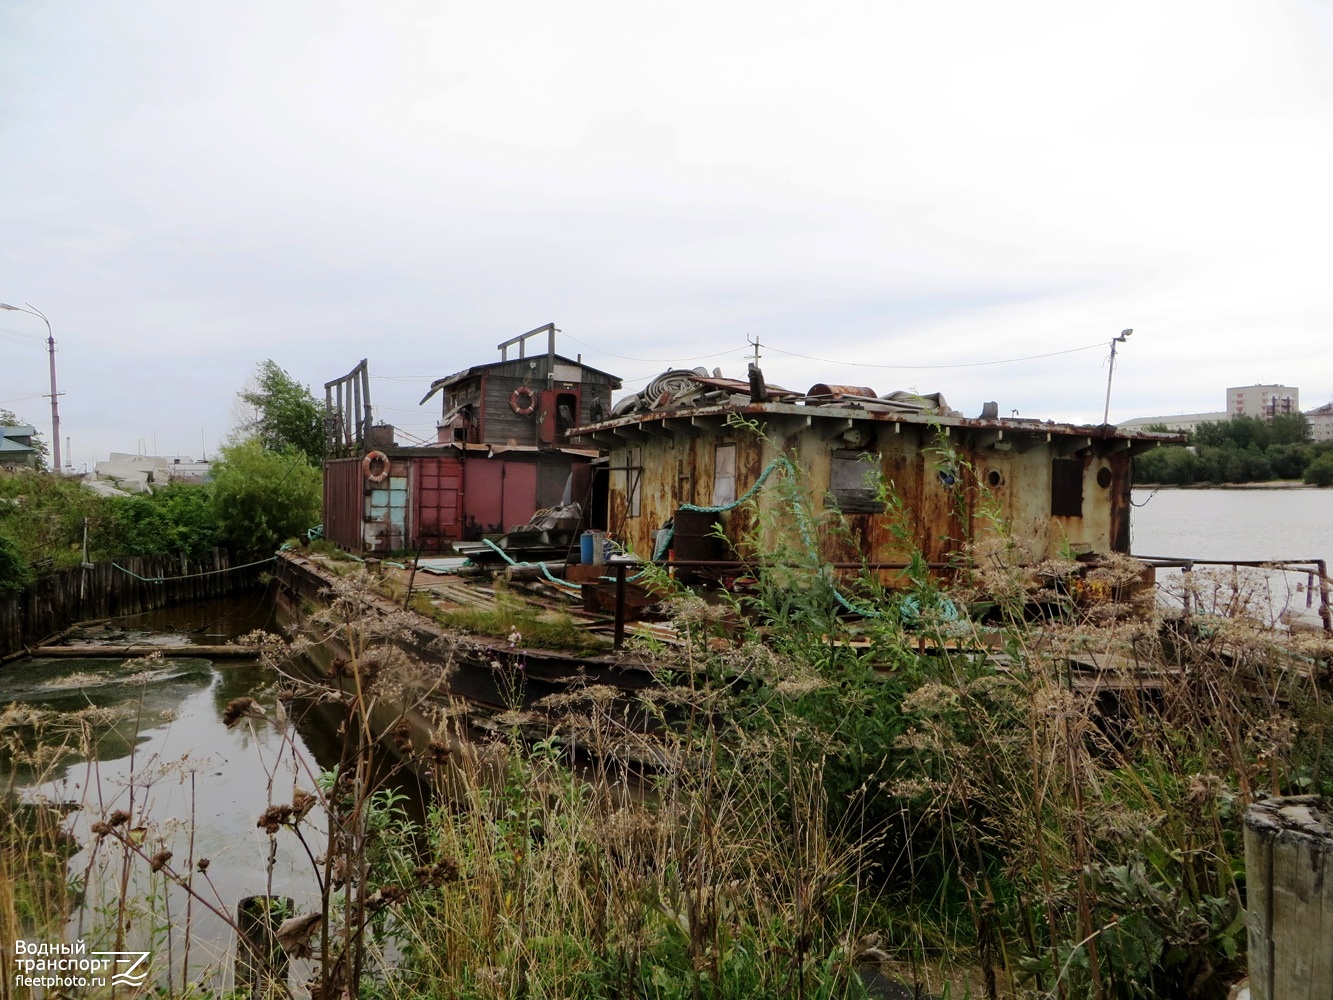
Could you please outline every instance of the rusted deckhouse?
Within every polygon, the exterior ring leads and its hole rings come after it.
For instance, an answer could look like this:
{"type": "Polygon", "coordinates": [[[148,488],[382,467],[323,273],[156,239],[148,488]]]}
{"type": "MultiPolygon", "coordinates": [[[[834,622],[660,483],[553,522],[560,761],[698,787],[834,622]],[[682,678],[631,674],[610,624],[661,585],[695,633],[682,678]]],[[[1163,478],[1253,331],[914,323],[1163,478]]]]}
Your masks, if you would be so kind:
{"type": "Polygon", "coordinates": [[[622,385],[617,377],[555,353],[555,324],[548,324],[497,345],[503,357],[433,381],[421,404],[441,395],[442,407],[435,443],[405,446],[394,442],[392,427],[370,426],[369,388],[362,364],[349,375],[326,384],[330,459],[325,465],[324,530],[327,538],[355,552],[438,551],[453,543],[525,524],[536,511],[571,500],[585,504],[592,484],[591,464],[598,451],[569,442],[568,433],[576,424],[597,422],[610,412],[611,393],[622,385]],[[527,340],[546,334],[546,352],[527,354],[527,340]]]}
{"type": "MultiPolygon", "coordinates": [[[[659,528],[674,526],[677,558],[734,558],[724,545],[710,543],[716,521],[727,539],[742,552],[755,512],[738,502],[771,466],[786,459],[808,492],[812,524],[833,507],[844,515],[847,531],[815,531],[820,557],[829,562],[901,562],[910,555],[891,522],[879,484],[887,483],[900,501],[911,541],[930,562],[944,562],[968,540],[997,534],[1001,522],[1010,530],[1021,560],[1034,562],[1072,553],[1129,552],[1131,457],[1141,451],[1183,439],[1180,435],[1122,431],[1113,426],[1076,426],[1032,419],[1000,419],[992,402],[979,418],[966,418],[940,398],[898,392],[883,397],[864,387],[816,385],[803,395],[770,385],[752,368],[749,383],[693,372],[668,372],[641,394],[619,401],[612,416],[577,428],[571,437],[608,453],[608,531],[637,554],[654,554],[659,528]],[[689,511],[687,505],[715,510],[689,511]]],[[[777,504],[776,492],[768,486],[753,493],[758,511],[777,504]]]]}

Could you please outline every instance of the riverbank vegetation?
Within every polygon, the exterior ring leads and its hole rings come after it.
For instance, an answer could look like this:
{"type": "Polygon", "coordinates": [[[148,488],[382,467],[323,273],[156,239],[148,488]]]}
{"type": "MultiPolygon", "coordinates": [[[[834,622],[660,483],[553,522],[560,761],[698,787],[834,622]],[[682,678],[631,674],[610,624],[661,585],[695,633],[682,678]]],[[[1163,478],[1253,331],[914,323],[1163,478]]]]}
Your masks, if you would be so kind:
{"type": "Polygon", "coordinates": [[[323,440],[322,412],[307,388],[301,386],[270,360],[259,365],[252,383],[237,395],[245,410],[229,445],[224,446],[207,483],[154,482],[148,492],[119,496],[94,493],[78,479],[34,469],[0,471],[0,594],[20,591],[42,571],[131,556],[180,556],[198,563],[221,546],[246,559],[271,555],[289,538],[300,537],[320,522],[323,440]]]}
{"type": "MultiPolygon", "coordinates": [[[[1191,574],[1192,609],[1230,605],[1228,618],[1105,604],[1096,597],[1131,584],[1134,564],[1017,566],[1001,543],[973,552],[948,587],[926,574],[918,557],[907,590],[883,591],[870,574],[831,576],[805,544],[812,533],[843,530],[835,512],[811,524],[801,482],[779,476],[771,488],[783,492],[765,547],[776,566],[748,585],[701,596],[678,589],[670,607],[676,638],[637,648],[660,669],[657,686],[635,693],[585,685],[534,703],[524,696],[522,642],[492,650],[487,663],[450,662],[451,648],[438,651],[445,668],[499,671],[513,703],[479,730],[476,710],[440,698],[441,663],[422,664],[404,652],[408,616],[369,600],[365,576],[340,576],[309,631],[292,643],[265,640],[265,655],[283,680],[272,708],[240,698],[227,711],[235,726],[286,728],[312,702],[341,706],[343,750],[336,767],[273,771],[255,820],[273,851],[306,860],[312,892],[279,933],[318,998],[862,997],[883,976],[941,997],[1222,998],[1245,971],[1243,809],[1260,794],[1333,793],[1328,637],[1274,631],[1268,609],[1226,577],[1191,574]],[[412,819],[393,778],[411,764],[430,787],[429,809],[412,819]],[[328,676],[307,681],[292,665],[312,644],[333,658],[328,676]],[[1073,662],[1090,657],[1117,669],[1081,674],[1073,662]]],[[[229,914],[233,903],[210,894],[207,859],[165,846],[168,821],[133,808],[89,816],[93,850],[188,891],[198,906],[229,914]]],[[[103,908],[107,941],[151,940],[156,927],[189,933],[161,896],[103,908]]],[[[176,957],[171,995],[212,996],[228,986],[217,966],[194,970],[176,957]]],[[[36,918],[0,900],[0,933],[14,935],[36,918]]],[[[970,476],[947,486],[976,510],[992,506],[970,476]]],[[[907,516],[886,490],[888,518],[907,516]]]]}
{"type": "MultiPolygon", "coordinates": [[[[1191,435],[1188,445],[1166,446],[1134,458],[1135,482],[1169,485],[1302,481],[1315,486],[1333,486],[1333,442],[1311,442],[1309,423],[1301,413],[1277,415],[1270,421],[1247,416],[1239,416],[1225,421],[1201,424],[1191,435]]],[[[1166,430],[1166,426],[1155,426],[1153,430],[1166,430]]]]}

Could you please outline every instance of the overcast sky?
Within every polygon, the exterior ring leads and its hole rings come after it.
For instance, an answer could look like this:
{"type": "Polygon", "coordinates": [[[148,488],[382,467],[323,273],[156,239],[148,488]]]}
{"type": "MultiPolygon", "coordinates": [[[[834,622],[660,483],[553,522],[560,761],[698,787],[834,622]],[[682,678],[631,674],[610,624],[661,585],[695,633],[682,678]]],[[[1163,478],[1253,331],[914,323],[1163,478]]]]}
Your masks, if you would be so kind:
{"type": "MultiPolygon", "coordinates": [[[[62,428],[76,469],[116,450],[211,456],[232,428],[235,393],[266,357],[315,390],[368,357],[377,416],[419,439],[432,438],[439,400],[417,406],[431,379],[498,358],[498,342],[554,320],[559,351],[621,376],[630,391],[666,368],[703,365],[740,378],[756,336],[768,380],[801,391],[820,381],[941,393],[968,416],[994,398],[1003,414],[1100,423],[1111,336],[1134,327],[1118,358],[1110,418],[1223,409],[1225,387],[1260,382],[1298,386],[1304,410],[1333,400],[1333,5],[1314,2],[793,2],[337,2],[333,0],[5,0],[0,5],[0,300],[45,311],[57,337],[62,428]]],[[[44,324],[35,317],[0,311],[0,404],[50,432],[44,324]]]]}

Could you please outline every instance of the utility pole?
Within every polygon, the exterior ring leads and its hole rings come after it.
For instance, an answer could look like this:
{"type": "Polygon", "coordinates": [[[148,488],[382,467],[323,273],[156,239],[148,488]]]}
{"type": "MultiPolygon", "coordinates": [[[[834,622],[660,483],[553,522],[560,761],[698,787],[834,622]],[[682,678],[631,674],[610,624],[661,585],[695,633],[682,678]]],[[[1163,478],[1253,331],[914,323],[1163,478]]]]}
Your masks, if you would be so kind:
{"type": "Polygon", "coordinates": [[[64,474],[61,459],[60,433],[55,352],[55,343],[50,322],[44,313],[25,302],[26,308],[0,302],[0,309],[29,313],[42,319],[48,329],[48,341],[50,380],[50,393],[52,416],[52,446],[53,468],[57,475],[64,474]]]}
{"type": "Polygon", "coordinates": [[[1109,409],[1112,379],[1115,366],[1116,350],[1117,343],[1124,343],[1133,332],[1132,328],[1123,330],[1119,336],[1112,339],[1109,346],[1111,351],[1108,372],[1108,381],[1104,414],[1103,425],[1109,424],[1109,409]]]}

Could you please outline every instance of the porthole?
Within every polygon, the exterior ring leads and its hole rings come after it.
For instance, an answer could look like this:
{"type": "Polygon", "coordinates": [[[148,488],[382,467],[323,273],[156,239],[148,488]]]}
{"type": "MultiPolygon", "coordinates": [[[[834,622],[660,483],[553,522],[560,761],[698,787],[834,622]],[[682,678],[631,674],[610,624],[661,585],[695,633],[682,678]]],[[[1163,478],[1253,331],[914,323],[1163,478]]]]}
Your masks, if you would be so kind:
{"type": "Polygon", "coordinates": [[[1109,488],[1112,482],[1113,478],[1111,470],[1106,467],[1101,467],[1098,472],[1096,479],[1098,486],[1104,489],[1109,488]]]}
{"type": "Polygon", "coordinates": [[[999,470],[992,469],[987,473],[986,482],[989,488],[997,488],[1003,484],[1004,480],[1003,476],[999,470]]]}

